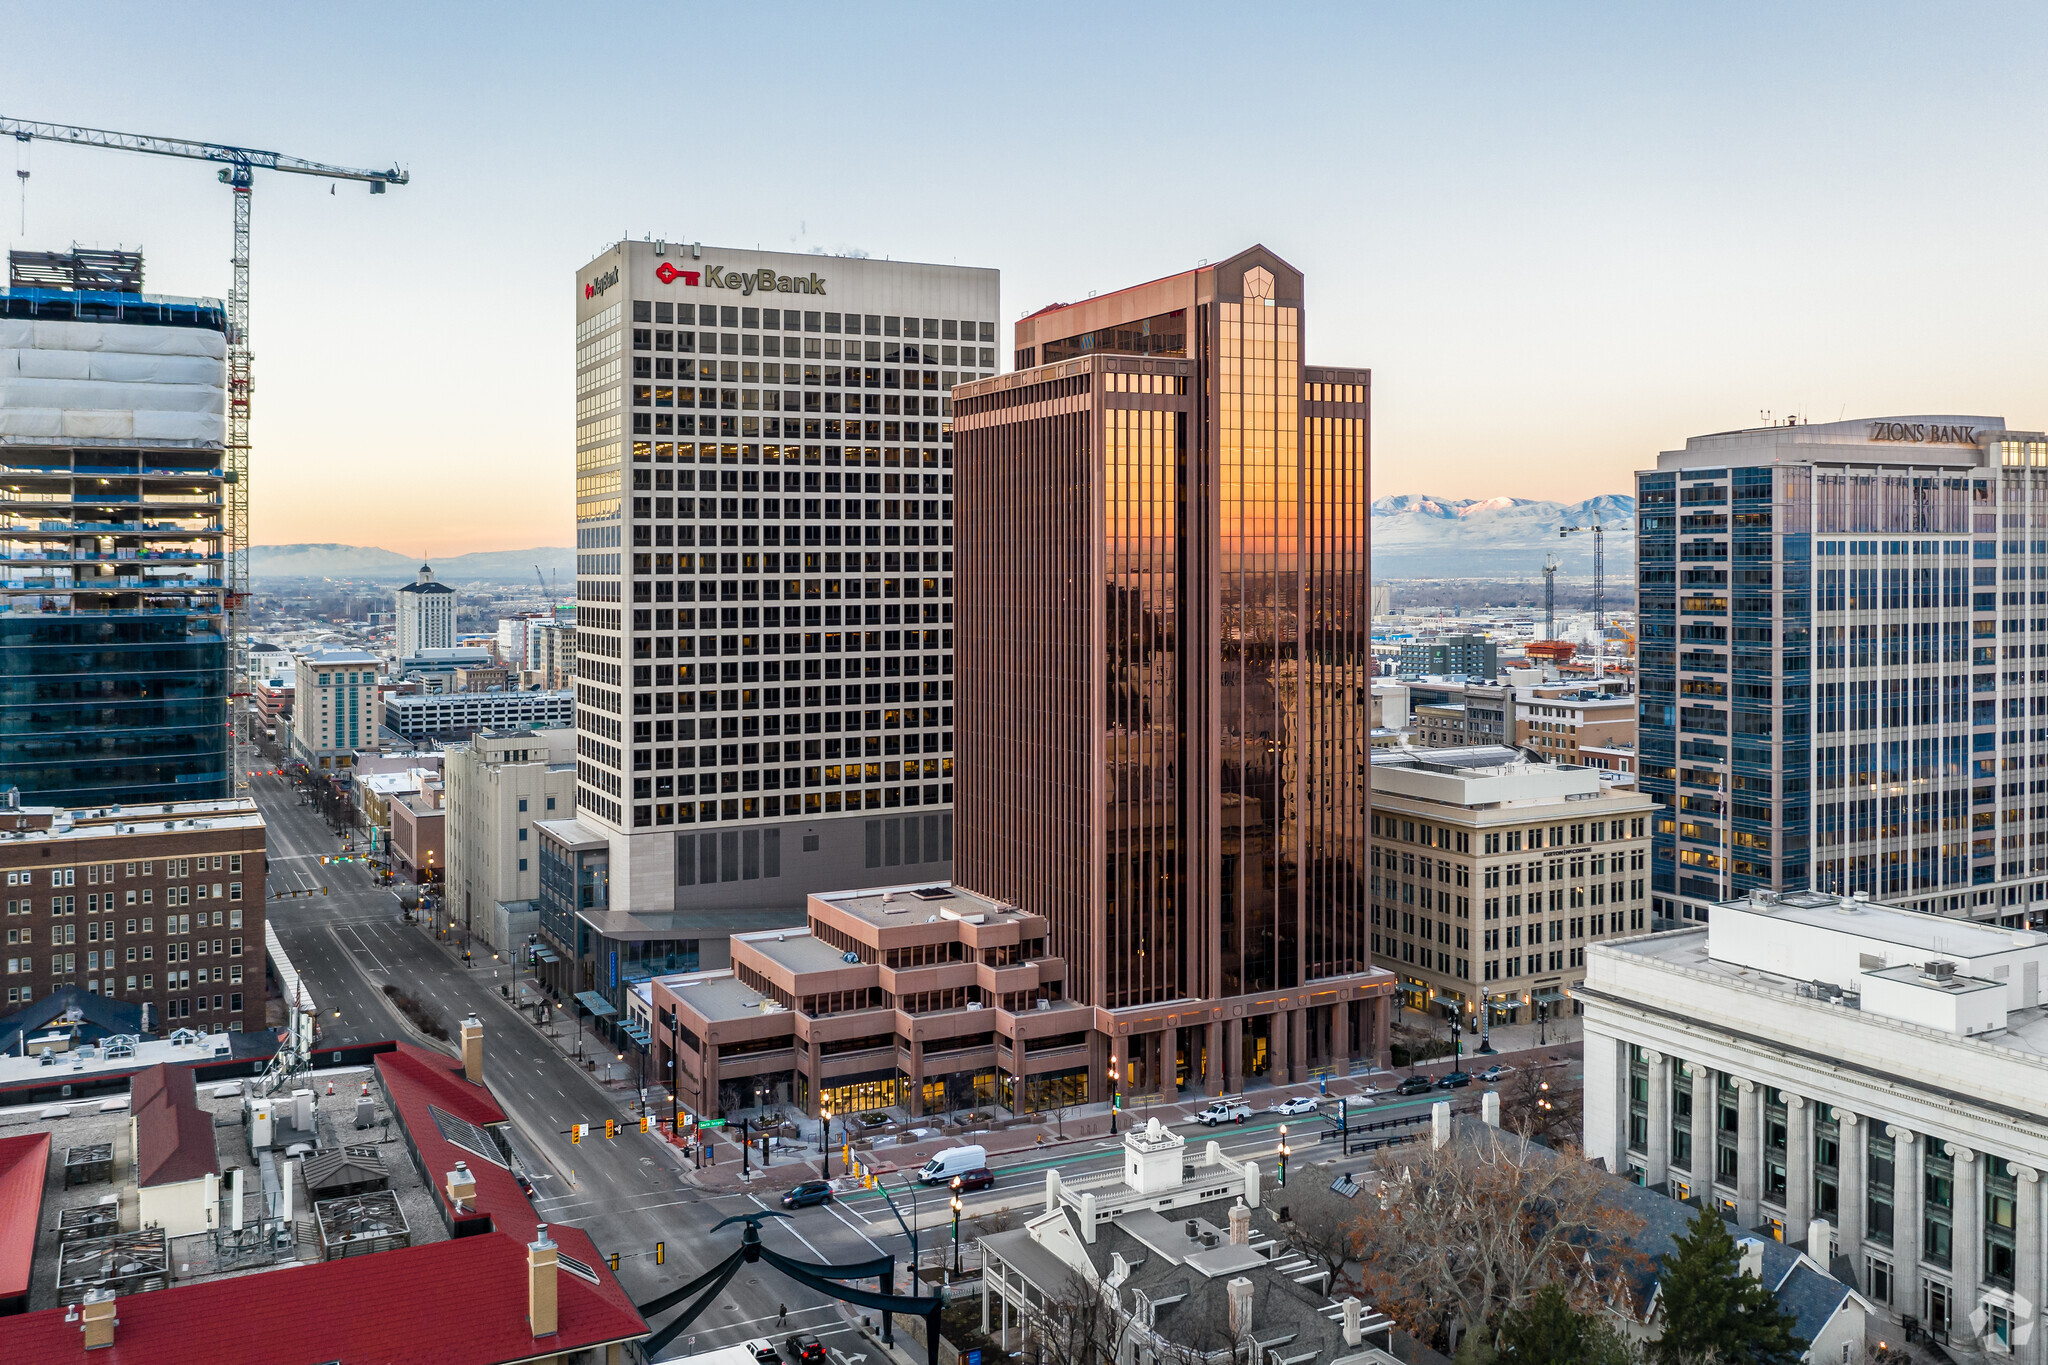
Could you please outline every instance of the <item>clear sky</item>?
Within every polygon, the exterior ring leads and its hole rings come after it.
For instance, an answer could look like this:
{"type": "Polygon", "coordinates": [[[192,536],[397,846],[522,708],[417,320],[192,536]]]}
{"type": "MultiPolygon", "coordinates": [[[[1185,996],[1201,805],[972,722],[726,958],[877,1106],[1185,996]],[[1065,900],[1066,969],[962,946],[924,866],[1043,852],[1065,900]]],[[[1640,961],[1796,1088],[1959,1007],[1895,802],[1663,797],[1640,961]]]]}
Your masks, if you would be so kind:
{"type": "MultiPolygon", "coordinates": [[[[384,196],[284,175],[259,176],[254,205],[256,542],[336,541],[433,554],[571,542],[573,272],[623,233],[1000,267],[1006,318],[1265,243],[1308,273],[1309,358],[1375,370],[1376,493],[1571,498],[1628,490],[1630,471],[1687,436],[1780,415],[2001,414],[2018,427],[2048,427],[2043,358],[2044,84],[2032,77],[2048,28],[2041,6],[1941,5],[690,5],[57,5],[0,0],[0,115],[239,143],[343,165],[409,167],[414,183],[384,196]]],[[[221,296],[229,283],[230,199],[207,165],[35,142],[27,149],[26,236],[15,182],[0,189],[10,246],[143,245],[151,290],[221,296]]]]}

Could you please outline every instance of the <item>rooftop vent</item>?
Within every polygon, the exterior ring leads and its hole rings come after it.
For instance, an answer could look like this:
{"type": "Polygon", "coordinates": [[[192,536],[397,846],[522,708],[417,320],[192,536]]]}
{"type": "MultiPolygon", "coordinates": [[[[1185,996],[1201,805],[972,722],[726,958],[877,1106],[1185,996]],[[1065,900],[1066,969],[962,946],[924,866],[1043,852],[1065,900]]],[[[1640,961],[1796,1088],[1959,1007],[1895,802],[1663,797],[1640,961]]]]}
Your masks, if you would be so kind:
{"type": "Polygon", "coordinates": [[[1925,979],[1943,985],[1952,984],[1955,979],[1956,965],[1953,961],[1936,960],[1925,963],[1923,967],[1923,975],[1925,979]]]}

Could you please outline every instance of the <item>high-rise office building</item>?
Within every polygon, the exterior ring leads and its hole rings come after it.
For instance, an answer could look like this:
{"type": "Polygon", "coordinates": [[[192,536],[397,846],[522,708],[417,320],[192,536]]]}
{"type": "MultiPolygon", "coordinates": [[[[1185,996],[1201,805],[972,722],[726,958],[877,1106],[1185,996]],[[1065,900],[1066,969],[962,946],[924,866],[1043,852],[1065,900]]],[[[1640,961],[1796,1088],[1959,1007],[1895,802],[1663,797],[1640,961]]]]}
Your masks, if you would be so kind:
{"type": "Polygon", "coordinates": [[[1638,475],[1641,783],[1661,804],[1652,846],[1653,909],[1662,924],[1707,918],[1709,907],[1756,889],[1861,893],[1910,909],[2019,923],[2048,905],[2048,608],[2048,435],[2007,430],[1999,417],[1919,416],[1763,428],[1695,437],[1638,475]]]}
{"type": "Polygon", "coordinates": [[[956,882],[1049,921],[1052,952],[1067,962],[1068,997],[1091,1007],[1095,1072],[1141,1093],[1184,1085],[1235,1091],[1248,1075],[1291,1080],[1383,1050],[1393,978],[1372,965],[1367,906],[1370,711],[1356,702],[1369,676],[1369,371],[1306,365],[1302,274],[1257,246],[1221,263],[1028,317],[1016,325],[1017,372],[956,389],[961,538],[956,882]]]}
{"type": "Polygon", "coordinates": [[[224,627],[225,314],[218,300],[142,294],[142,259],[138,253],[82,251],[64,254],[10,253],[9,285],[0,295],[0,558],[0,787],[16,786],[39,802],[76,806],[224,798],[229,794],[228,649],[224,627]]]}
{"type": "Polygon", "coordinates": [[[884,875],[937,880],[949,871],[951,839],[953,500],[950,388],[995,370],[998,275],[993,270],[651,242],[622,242],[577,272],[577,807],[575,827],[540,854],[582,868],[601,844],[607,869],[577,910],[800,909],[808,892],[869,883],[884,875]]]}
{"type": "Polygon", "coordinates": [[[455,591],[446,584],[435,581],[431,566],[422,563],[415,582],[401,587],[396,594],[396,636],[397,656],[401,659],[418,655],[424,649],[452,649],[455,635],[455,591]]]}

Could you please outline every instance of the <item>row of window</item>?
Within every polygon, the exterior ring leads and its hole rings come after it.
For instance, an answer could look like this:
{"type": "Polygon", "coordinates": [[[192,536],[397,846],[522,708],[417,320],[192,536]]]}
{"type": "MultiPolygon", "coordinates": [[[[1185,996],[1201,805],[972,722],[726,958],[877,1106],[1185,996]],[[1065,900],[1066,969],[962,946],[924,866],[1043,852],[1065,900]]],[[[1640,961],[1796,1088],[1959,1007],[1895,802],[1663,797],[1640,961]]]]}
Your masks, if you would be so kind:
{"type": "MultiPolygon", "coordinates": [[[[801,338],[707,330],[655,330],[650,334],[644,329],[634,329],[635,374],[643,374],[650,358],[646,352],[760,357],[880,363],[895,365],[961,366],[991,371],[995,368],[994,349],[952,345],[889,344],[881,341],[862,342],[807,336],[801,338]]],[[[602,364],[612,353],[587,357],[591,364],[602,364]]],[[[603,366],[605,372],[616,372],[615,362],[603,366]]]]}
{"type": "MultiPolygon", "coordinates": [[[[731,796],[721,795],[721,799],[634,805],[632,822],[634,829],[677,824],[804,817],[946,804],[952,800],[952,786],[950,782],[931,785],[805,792],[801,795],[731,796]]],[[[593,794],[590,800],[603,800],[593,794]]]]}
{"type": "Polygon", "coordinates": [[[701,776],[689,773],[634,779],[633,796],[637,800],[775,790],[863,785],[867,783],[932,782],[951,781],[952,758],[827,765],[803,768],[726,771],[701,776]]]}
{"type": "MultiPolygon", "coordinates": [[[[1483,853],[1517,852],[1548,847],[1576,846],[1643,837],[1644,817],[1627,819],[1584,821],[1483,833],[1483,853]]],[[[1376,837],[1461,853],[1470,852],[1470,832],[1378,812],[1371,816],[1371,834],[1376,837]]]]}
{"type": "MultiPolygon", "coordinates": [[[[207,956],[210,941],[212,954],[239,956],[242,952],[242,939],[196,940],[165,945],[164,961],[191,961],[195,944],[201,957],[207,956]]],[[[90,969],[97,970],[104,950],[105,966],[111,967],[115,964],[117,951],[124,951],[127,963],[155,961],[153,943],[124,949],[88,950],[90,969]]],[[[63,926],[64,932],[53,932],[49,940],[51,946],[72,946],[77,940],[70,931],[75,926],[63,926]]],[[[31,942],[31,931],[20,930],[20,945],[16,944],[16,931],[9,931],[8,945],[25,946],[31,942]]],[[[7,959],[10,964],[18,963],[20,972],[32,971],[32,958],[24,957],[7,959]]],[[[240,981],[241,967],[235,965],[233,980],[240,981]]],[[[16,972],[16,966],[9,965],[9,972],[16,972]]]]}
{"type": "MultiPolygon", "coordinates": [[[[239,992],[226,994],[224,1006],[222,994],[211,996],[212,1009],[239,1012],[243,1009],[243,995],[239,992]]],[[[7,1004],[12,1005],[31,1003],[35,998],[33,986],[8,986],[6,993],[7,1004]]],[[[87,980],[84,987],[92,993],[113,997],[116,993],[115,978],[87,980]]],[[[192,999],[165,1001],[165,1016],[189,1017],[192,1013],[192,999]]],[[[211,1026],[211,1032],[242,1031],[242,1021],[236,1020],[223,1025],[217,1023],[211,1026]]],[[[140,978],[142,991],[153,991],[153,976],[145,974],[140,978]]],[[[138,989],[136,976],[127,976],[125,989],[132,994],[138,989]]],[[[198,1000],[201,1011],[207,1011],[207,997],[201,996],[198,1000]]],[[[166,989],[176,989],[170,985],[167,978],[166,989]]]]}
{"type": "MultiPolygon", "coordinates": [[[[164,904],[168,906],[191,905],[196,898],[200,902],[225,898],[233,902],[242,900],[242,882],[210,884],[199,884],[192,886],[169,886],[164,888],[164,904]]],[[[116,909],[116,892],[86,893],[83,899],[86,914],[95,914],[116,909]]],[[[51,896],[47,905],[52,916],[76,915],[80,910],[79,895],[51,896]]],[[[154,904],[154,888],[146,887],[121,893],[124,906],[149,905],[154,904]]],[[[31,897],[6,901],[6,915],[29,915],[35,913],[36,903],[31,897]]],[[[232,911],[236,927],[240,926],[241,910],[232,911]]],[[[144,919],[145,933],[151,920],[144,919]]],[[[168,927],[170,920],[167,916],[167,932],[177,932],[168,927]]],[[[200,923],[207,922],[202,913],[200,923]]]]}
{"type": "MultiPolygon", "coordinates": [[[[951,500],[845,499],[821,499],[685,498],[635,498],[631,516],[635,521],[680,519],[739,520],[783,519],[790,520],[952,520],[953,510],[951,500]]],[[[678,527],[678,544],[691,545],[691,526],[678,527]]],[[[653,543],[669,543],[665,535],[653,543]]],[[[937,484],[936,476],[929,476],[927,482],[937,484]]],[[[636,537],[636,545],[649,543],[636,537]]]]}
{"type": "MultiPolygon", "coordinates": [[[[242,872],[242,854],[190,858],[169,858],[162,860],[165,878],[173,880],[182,879],[211,870],[221,870],[225,860],[226,870],[237,873],[242,872]]],[[[83,867],[84,885],[115,883],[117,867],[124,867],[123,876],[128,879],[153,876],[156,863],[152,860],[139,862],[90,864],[83,867]]],[[[81,869],[77,867],[49,868],[48,885],[54,887],[78,885],[81,869]]],[[[10,870],[5,873],[5,884],[10,887],[34,885],[35,872],[31,870],[10,870]]]]}
{"type": "MultiPolygon", "coordinates": [[[[832,471],[812,472],[788,471],[786,477],[779,470],[731,469],[698,471],[685,469],[633,469],[633,491],[721,491],[731,493],[773,492],[783,489],[802,492],[862,492],[861,474],[832,471]]],[[[895,494],[902,493],[951,496],[953,475],[925,474],[920,488],[918,474],[866,473],[865,492],[895,494]]],[[[668,503],[665,498],[653,505],[657,508],[668,503]]],[[[639,502],[635,502],[636,515],[640,515],[639,502]]],[[[695,515],[686,511],[672,515],[695,515]]],[[[673,513],[657,512],[663,518],[673,513]]]]}
{"type": "Polygon", "coordinates": [[[944,731],[917,736],[872,736],[844,741],[844,753],[840,739],[734,744],[635,751],[635,769],[646,770],[651,766],[661,769],[735,767],[803,761],[816,762],[859,757],[893,757],[921,752],[936,754],[952,750],[952,735],[944,731]]]}
{"type": "MultiPolygon", "coordinates": [[[[632,321],[795,332],[926,338],[930,339],[995,341],[994,322],[787,309],[634,300],[632,321]]],[[[610,310],[601,316],[612,317],[610,310]]]]}

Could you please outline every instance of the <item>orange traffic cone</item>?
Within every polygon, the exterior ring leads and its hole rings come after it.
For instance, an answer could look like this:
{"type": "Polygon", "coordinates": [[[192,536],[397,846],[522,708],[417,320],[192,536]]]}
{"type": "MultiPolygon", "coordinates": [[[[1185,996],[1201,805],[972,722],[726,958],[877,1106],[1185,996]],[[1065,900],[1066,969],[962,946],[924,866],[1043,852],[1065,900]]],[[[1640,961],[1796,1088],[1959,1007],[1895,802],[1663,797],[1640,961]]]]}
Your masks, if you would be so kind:
{"type": "Polygon", "coordinates": [[[335,1093],[334,1082],[330,1080],[326,1092],[329,1097],[332,1097],[335,1093]]]}

